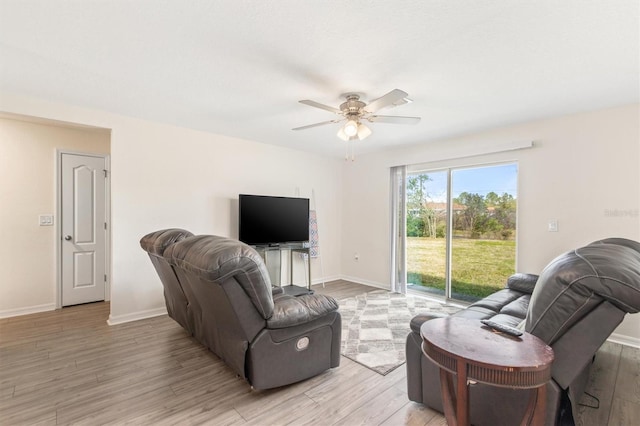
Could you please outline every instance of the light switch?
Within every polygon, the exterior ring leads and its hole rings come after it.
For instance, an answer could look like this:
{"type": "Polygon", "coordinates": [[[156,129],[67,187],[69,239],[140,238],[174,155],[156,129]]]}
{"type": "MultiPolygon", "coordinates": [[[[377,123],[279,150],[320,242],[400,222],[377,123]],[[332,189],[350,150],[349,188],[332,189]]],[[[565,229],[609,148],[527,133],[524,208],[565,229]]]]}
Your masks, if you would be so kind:
{"type": "Polygon", "coordinates": [[[42,226],[53,226],[54,222],[54,218],[53,215],[49,214],[45,214],[43,215],[39,215],[39,225],[42,226]]]}
{"type": "Polygon", "coordinates": [[[548,222],[548,232],[558,232],[558,223],[557,219],[550,219],[548,222]]]}

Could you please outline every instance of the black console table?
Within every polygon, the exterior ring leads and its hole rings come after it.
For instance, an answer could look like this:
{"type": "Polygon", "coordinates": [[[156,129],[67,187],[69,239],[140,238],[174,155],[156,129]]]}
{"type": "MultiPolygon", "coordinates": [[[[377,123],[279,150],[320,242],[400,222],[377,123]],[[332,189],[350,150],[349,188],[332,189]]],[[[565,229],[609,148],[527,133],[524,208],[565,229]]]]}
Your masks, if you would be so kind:
{"type": "Polygon", "coordinates": [[[269,272],[272,284],[284,288],[285,292],[294,294],[307,292],[311,291],[311,269],[309,253],[310,249],[299,244],[295,245],[289,245],[267,246],[259,246],[255,247],[256,251],[262,256],[269,272]],[[305,288],[298,286],[293,283],[293,275],[294,253],[305,254],[307,258],[306,265],[306,275],[307,281],[306,286],[306,290],[300,291],[294,288],[292,289],[286,289],[290,286],[297,287],[303,289],[305,288]],[[282,258],[283,252],[288,252],[289,256],[289,282],[285,284],[282,283],[281,271],[282,267],[282,258]],[[268,253],[278,251],[277,260],[278,258],[276,272],[275,276],[271,276],[271,271],[269,270],[270,264],[268,253]]]}

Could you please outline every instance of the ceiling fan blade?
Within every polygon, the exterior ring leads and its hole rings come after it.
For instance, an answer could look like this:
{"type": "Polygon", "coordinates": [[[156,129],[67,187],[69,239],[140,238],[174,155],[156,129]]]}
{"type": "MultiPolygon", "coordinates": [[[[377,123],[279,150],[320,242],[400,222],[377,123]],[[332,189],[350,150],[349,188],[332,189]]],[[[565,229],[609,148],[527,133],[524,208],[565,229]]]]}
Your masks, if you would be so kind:
{"type": "Polygon", "coordinates": [[[310,100],[300,100],[299,102],[306,105],[322,109],[338,114],[342,114],[342,110],[326,105],[310,100]]]}
{"type": "Polygon", "coordinates": [[[407,97],[409,95],[404,91],[397,89],[395,89],[379,98],[374,100],[364,107],[364,110],[370,113],[373,113],[382,108],[386,107],[395,103],[407,97]]]}
{"type": "Polygon", "coordinates": [[[419,117],[394,116],[387,116],[373,115],[366,118],[371,122],[375,122],[397,124],[416,124],[420,122],[421,118],[419,117]]]}
{"type": "Polygon", "coordinates": [[[317,123],[294,128],[291,130],[302,130],[320,126],[332,123],[336,123],[340,121],[341,120],[328,120],[330,121],[326,121],[317,123]]]}

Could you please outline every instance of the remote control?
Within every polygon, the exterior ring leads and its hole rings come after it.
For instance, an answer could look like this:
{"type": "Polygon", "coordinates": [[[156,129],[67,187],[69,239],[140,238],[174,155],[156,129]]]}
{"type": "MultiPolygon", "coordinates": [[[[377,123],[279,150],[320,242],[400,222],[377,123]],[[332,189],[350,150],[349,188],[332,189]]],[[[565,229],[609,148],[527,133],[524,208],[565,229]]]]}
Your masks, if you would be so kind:
{"type": "Polygon", "coordinates": [[[493,329],[516,337],[521,336],[523,332],[516,328],[506,325],[488,319],[484,319],[480,322],[493,329]]]}

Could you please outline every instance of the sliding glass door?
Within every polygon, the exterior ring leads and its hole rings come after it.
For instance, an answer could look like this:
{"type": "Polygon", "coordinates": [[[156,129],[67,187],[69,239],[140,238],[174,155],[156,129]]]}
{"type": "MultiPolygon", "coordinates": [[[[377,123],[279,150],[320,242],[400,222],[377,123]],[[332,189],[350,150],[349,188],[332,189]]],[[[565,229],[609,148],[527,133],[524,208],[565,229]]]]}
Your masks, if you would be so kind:
{"type": "Polygon", "coordinates": [[[405,243],[406,249],[406,280],[408,290],[468,302],[472,302],[494,292],[503,287],[509,275],[514,274],[516,253],[517,163],[490,166],[436,170],[409,170],[406,175],[405,193],[406,227],[405,243]]]}
{"type": "Polygon", "coordinates": [[[425,292],[440,296],[446,296],[447,254],[446,239],[449,215],[447,191],[448,185],[448,171],[441,171],[410,173],[407,175],[406,192],[406,235],[407,281],[409,288],[415,287],[425,292]]]}

